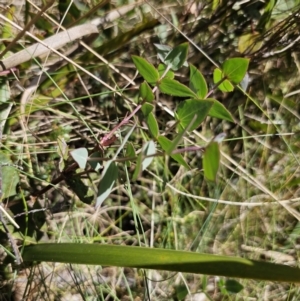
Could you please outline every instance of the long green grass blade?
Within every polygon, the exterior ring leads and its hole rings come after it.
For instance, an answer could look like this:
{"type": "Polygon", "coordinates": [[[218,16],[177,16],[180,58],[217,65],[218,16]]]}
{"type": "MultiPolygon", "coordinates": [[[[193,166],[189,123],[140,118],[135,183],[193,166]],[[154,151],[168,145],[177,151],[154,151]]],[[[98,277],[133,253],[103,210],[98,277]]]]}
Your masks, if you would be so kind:
{"type": "Polygon", "coordinates": [[[124,246],[88,244],[80,244],[67,243],[63,244],[46,244],[32,245],[24,248],[23,261],[45,261],[84,264],[113,266],[163,270],[191,273],[214,275],[243,278],[259,279],[263,280],[293,282],[300,282],[300,270],[289,266],[251,260],[235,257],[213,255],[171,250],[124,246]]]}

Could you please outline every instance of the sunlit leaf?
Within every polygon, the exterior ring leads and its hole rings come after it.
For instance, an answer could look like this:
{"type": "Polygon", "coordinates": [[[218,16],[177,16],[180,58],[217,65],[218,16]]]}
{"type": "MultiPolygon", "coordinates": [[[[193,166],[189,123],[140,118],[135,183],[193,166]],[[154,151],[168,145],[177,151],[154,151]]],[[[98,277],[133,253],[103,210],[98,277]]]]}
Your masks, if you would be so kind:
{"type": "Polygon", "coordinates": [[[253,32],[255,33],[248,33],[243,35],[238,38],[238,48],[240,53],[252,54],[253,53],[259,50],[263,44],[263,40],[259,41],[258,38],[261,35],[257,32],[253,32]]]}
{"type": "Polygon", "coordinates": [[[219,68],[215,68],[217,69],[214,69],[213,78],[215,84],[218,84],[218,87],[221,91],[226,92],[231,92],[234,90],[234,86],[226,79],[225,80],[221,70],[219,68]]]}
{"type": "Polygon", "coordinates": [[[86,148],[77,148],[79,149],[72,150],[70,153],[70,154],[73,158],[76,163],[77,161],[78,166],[82,169],[85,169],[88,158],[88,152],[86,148]]]}
{"type": "Polygon", "coordinates": [[[239,84],[243,79],[246,74],[249,64],[249,59],[241,58],[231,58],[226,60],[223,64],[222,69],[224,76],[231,82],[235,84],[239,84]]]}

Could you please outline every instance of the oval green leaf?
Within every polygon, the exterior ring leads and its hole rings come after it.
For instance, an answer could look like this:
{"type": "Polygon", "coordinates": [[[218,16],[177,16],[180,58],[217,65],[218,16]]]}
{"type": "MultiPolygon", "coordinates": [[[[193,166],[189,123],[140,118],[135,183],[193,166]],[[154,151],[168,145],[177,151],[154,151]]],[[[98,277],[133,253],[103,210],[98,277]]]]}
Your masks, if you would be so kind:
{"type": "Polygon", "coordinates": [[[227,60],[223,63],[223,67],[222,69],[224,74],[228,80],[235,84],[239,84],[243,79],[247,71],[249,64],[249,59],[243,58],[232,58],[227,60]]]}
{"type": "Polygon", "coordinates": [[[144,103],[141,108],[141,110],[144,116],[146,117],[153,111],[154,107],[155,106],[149,103],[144,103]]]}
{"type": "Polygon", "coordinates": [[[215,102],[214,103],[210,110],[208,115],[215,118],[226,120],[232,122],[234,122],[233,118],[231,114],[225,107],[225,106],[218,101],[214,99],[209,99],[215,102]]]}
{"type": "Polygon", "coordinates": [[[220,160],[220,156],[219,143],[214,141],[211,141],[205,149],[203,156],[203,163],[204,175],[207,180],[211,181],[215,181],[219,167],[220,160]]]}
{"type": "Polygon", "coordinates": [[[143,82],[140,86],[139,92],[140,90],[140,96],[144,102],[147,102],[152,103],[155,97],[150,87],[147,83],[148,82],[143,82]]]}
{"type": "Polygon", "coordinates": [[[192,91],[196,93],[199,98],[205,98],[208,92],[207,84],[202,74],[201,73],[195,66],[191,65],[190,66],[190,79],[189,86],[192,91]]]}
{"type": "Polygon", "coordinates": [[[190,97],[197,98],[197,95],[190,89],[186,86],[175,80],[167,78],[163,78],[159,84],[159,88],[161,92],[172,96],[185,97],[190,97]]]}
{"type": "Polygon", "coordinates": [[[218,87],[222,92],[232,92],[234,90],[234,86],[226,79],[224,81],[224,77],[221,70],[218,68],[217,67],[214,71],[213,75],[213,79],[215,84],[219,84],[218,87]]]}
{"type": "Polygon", "coordinates": [[[149,83],[153,85],[159,80],[159,74],[155,67],[146,60],[145,59],[138,56],[133,55],[132,58],[133,61],[135,65],[139,72],[145,80],[149,83]]]}
{"type": "Polygon", "coordinates": [[[159,129],[157,121],[153,113],[151,112],[146,118],[146,123],[153,138],[157,138],[157,137],[159,134],[159,129]]]}
{"type": "Polygon", "coordinates": [[[182,131],[189,126],[189,131],[192,131],[199,127],[202,122],[208,114],[214,102],[210,100],[189,99],[182,102],[181,102],[177,108],[176,112],[175,117],[178,122],[178,126],[177,127],[178,131],[182,131]],[[193,120],[194,118],[195,118],[194,122],[193,120]],[[191,123],[193,121],[193,125],[191,123]]]}

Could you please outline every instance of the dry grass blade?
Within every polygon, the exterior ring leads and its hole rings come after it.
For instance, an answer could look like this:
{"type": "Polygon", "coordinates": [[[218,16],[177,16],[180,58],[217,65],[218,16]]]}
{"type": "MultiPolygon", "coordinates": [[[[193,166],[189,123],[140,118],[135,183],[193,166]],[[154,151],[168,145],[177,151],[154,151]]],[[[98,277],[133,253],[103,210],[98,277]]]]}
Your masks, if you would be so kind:
{"type": "Polygon", "coordinates": [[[0,58],[2,58],[15,44],[18,40],[20,40],[23,35],[26,34],[26,31],[29,31],[30,27],[34,24],[35,24],[45,11],[53,5],[54,1],[55,0],[52,0],[46,4],[36,15],[24,28],[12,41],[4,50],[0,55],[0,58]]]}
{"type": "Polygon", "coordinates": [[[44,56],[49,53],[49,49],[58,49],[62,47],[68,43],[80,38],[83,36],[88,35],[94,33],[98,33],[98,30],[96,26],[92,24],[83,24],[85,25],[80,25],[59,33],[44,40],[42,45],[39,43],[37,43],[3,60],[0,68],[1,71],[12,68],[33,58],[33,57],[44,56]],[[49,48],[48,48],[43,45],[47,45],[49,48]]]}

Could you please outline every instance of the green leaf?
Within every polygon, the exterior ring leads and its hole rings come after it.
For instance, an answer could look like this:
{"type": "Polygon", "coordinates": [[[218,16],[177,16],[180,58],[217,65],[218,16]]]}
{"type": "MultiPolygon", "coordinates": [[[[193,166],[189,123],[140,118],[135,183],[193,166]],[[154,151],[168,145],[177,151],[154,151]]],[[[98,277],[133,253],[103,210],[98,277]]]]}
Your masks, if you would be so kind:
{"type": "Polygon", "coordinates": [[[244,287],[243,286],[242,284],[241,284],[237,281],[233,279],[228,279],[227,281],[226,279],[225,286],[226,290],[231,293],[238,293],[242,291],[244,287]]]}
{"type": "Polygon", "coordinates": [[[146,103],[142,105],[141,111],[142,111],[145,118],[146,123],[152,136],[155,138],[158,136],[159,132],[159,130],[157,122],[155,117],[152,111],[154,107],[152,104],[146,103]]]}
{"type": "Polygon", "coordinates": [[[175,293],[176,299],[174,300],[185,300],[185,299],[189,292],[186,285],[180,284],[182,285],[176,285],[175,288],[175,293]]]}
{"type": "Polygon", "coordinates": [[[105,200],[110,194],[113,188],[115,183],[118,176],[118,169],[115,162],[111,160],[107,161],[104,169],[102,173],[102,176],[98,186],[98,194],[96,202],[96,207],[99,207],[105,200]]]}
{"type": "Polygon", "coordinates": [[[185,62],[187,58],[188,52],[188,48],[189,44],[187,42],[179,45],[169,52],[165,59],[165,64],[170,68],[175,71],[182,67],[185,62]]]}
{"type": "Polygon", "coordinates": [[[153,113],[150,113],[146,118],[146,122],[150,132],[153,137],[153,138],[157,138],[157,137],[159,134],[159,130],[158,126],[157,121],[153,113]]]}
{"type": "Polygon", "coordinates": [[[215,84],[219,84],[218,87],[221,91],[226,92],[232,92],[234,90],[234,86],[226,79],[224,81],[224,78],[222,72],[219,68],[214,69],[213,78],[215,84]]]}
{"type": "Polygon", "coordinates": [[[154,107],[155,106],[149,103],[144,103],[141,108],[141,110],[144,116],[146,117],[153,111],[154,107]]]}
{"type": "Polygon", "coordinates": [[[88,158],[88,152],[86,148],[77,148],[79,149],[72,150],[70,153],[70,154],[73,158],[76,163],[77,161],[78,166],[82,169],[85,169],[88,158]]]}
{"type": "Polygon", "coordinates": [[[214,141],[211,141],[205,149],[203,156],[203,163],[204,175],[207,180],[211,181],[215,181],[218,170],[219,169],[220,157],[219,143],[214,141]]]}
{"type": "MultiPolygon", "coordinates": [[[[128,143],[126,147],[126,149],[125,156],[131,158],[137,157],[136,156],[134,147],[132,143],[128,143]]],[[[125,162],[127,166],[130,166],[131,164],[130,160],[129,160],[125,162]]]]}
{"type": "Polygon", "coordinates": [[[159,73],[161,79],[162,77],[165,78],[174,79],[174,72],[173,72],[169,70],[168,69],[167,73],[165,73],[167,69],[167,67],[163,64],[159,64],[158,69],[157,69],[159,73]]]}
{"type": "Polygon", "coordinates": [[[151,89],[147,83],[148,82],[143,82],[140,86],[139,92],[140,90],[140,97],[144,100],[142,101],[147,102],[152,103],[155,97],[151,89]]]}
{"type": "MultiPolygon", "coordinates": [[[[169,152],[172,147],[172,141],[167,138],[164,136],[160,136],[157,138],[158,142],[164,151],[168,154],[171,153],[169,152]]],[[[181,165],[188,169],[189,169],[189,165],[186,163],[181,154],[170,154],[171,159],[172,158],[181,165]]]]}
{"type": "Polygon", "coordinates": [[[134,55],[133,54],[132,59],[135,65],[139,72],[146,81],[151,84],[156,84],[156,83],[159,79],[159,74],[155,67],[146,60],[143,58],[134,55]]]}
{"type": "Polygon", "coordinates": [[[17,170],[16,167],[12,166],[13,164],[11,163],[13,163],[10,159],[5,153],[1,152],[0,153],[0,166],[2,170],[2,198],[8,198],[8,197],[16,195],[16,187],[18,183],[19,185],[19,175],[17,170]]]}
{"type": "Polygon", "coordinates": [[[177,81],[172,79],[167,78],[163,78],[159,84],[159,88],[161,92],[172,96],[185,97],[191,97],[196,98],[197,96],[193,91],[184,85],[177,81]]]}
{"type": "Polygon", "coordinates": [[[55,262],[72,263],[76,264],[127,267],[143,269],[149,269],[164,270],[187,273],[191,273],[241,278],[256,279],[272,281],[300,282],[300,272],[299,268],[276,264],[263,261],[257,261],[236,257],[214,255],[164,249],[114,245],[96,244],[85,244],[63,243],[60,244],[50,243],[48,244],[38,244],[24,247],[22,257],[25,262],[55,262]]]}
{"type": "Polygon", "coordinates": [[[201,73],[195,66],[191,65],[190,66],[190,79],[189,86],[192,91],[196,93],[199,98],[205,98],[208,92],[207,84],[202,74],[201,73]]]}
{"type": "Polygon", "coordinates": [[[225,107],[225,106],[218,101],[214,99],[209,99],[213,101],[215,101],[214,102],[210,110],[208,115],[212,117],[214,117],[220,119],[226,120],[232,122],[234,122],[233,118],[231,114],[225,107]]]}
{"type": "Polygon", "coordinates": [[[177,129],[180,131],[184,130],[187,126],[189,126],[193,119],[196,114],[196,118],[193,123],[189,129],[189,131],[192,131],[199,127],[202,122],[208,114],[213,104],[213,101],[208,100],[190,99],[182,102],[177,106],[175,117],[177,121],[178,119],[179,125],[178,123],[177,129]]]}
{"type": "Polygon", "coordinates": [[[241,58],[232,58],[225,61],[222,68],[224,76],[230,81],[235,84],[239,84],[243,79],[246,74],[248,67],[249,63],[249,59],[241,58]]]}

